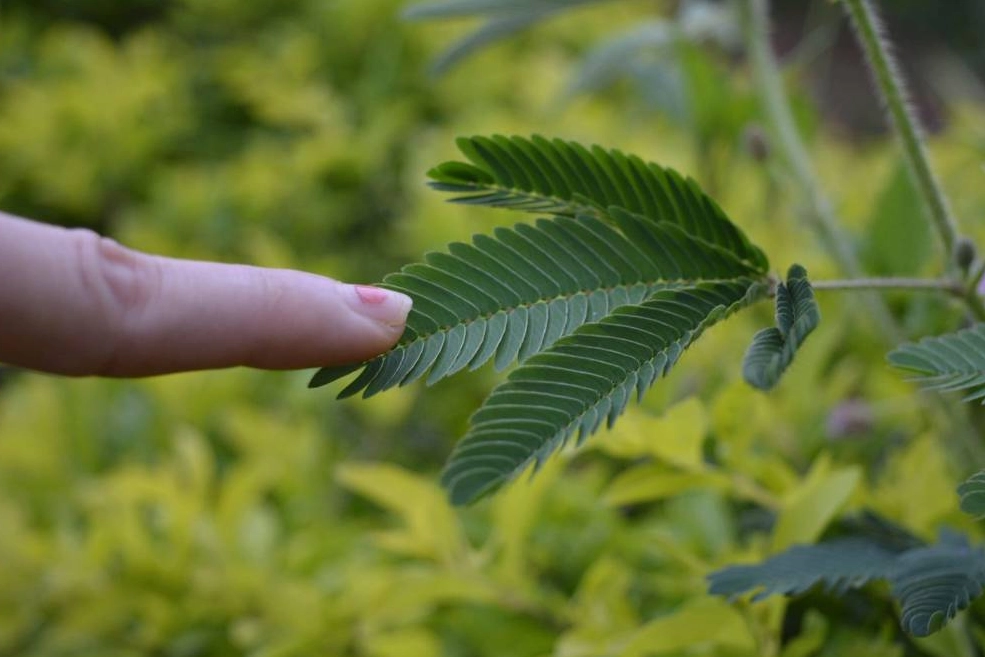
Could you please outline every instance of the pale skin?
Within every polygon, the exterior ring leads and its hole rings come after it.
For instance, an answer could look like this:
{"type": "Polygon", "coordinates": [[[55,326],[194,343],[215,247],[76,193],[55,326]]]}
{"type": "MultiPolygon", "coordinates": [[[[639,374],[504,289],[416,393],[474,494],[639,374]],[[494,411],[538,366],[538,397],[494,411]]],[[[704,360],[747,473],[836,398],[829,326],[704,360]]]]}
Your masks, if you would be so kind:
{"type": "Polygon", "coordinates": [[[140,253],[86,229],[66,229],[38,223],[0,212],[0,363],[57,374],[79,376],[138,377],[184,371],[242,366],[266,369],[293,369],[359,362],[385,351],[399,339],[412,303],[408,296],[374,287],[353,285],[299,271],[175,259],[140,253]]]}

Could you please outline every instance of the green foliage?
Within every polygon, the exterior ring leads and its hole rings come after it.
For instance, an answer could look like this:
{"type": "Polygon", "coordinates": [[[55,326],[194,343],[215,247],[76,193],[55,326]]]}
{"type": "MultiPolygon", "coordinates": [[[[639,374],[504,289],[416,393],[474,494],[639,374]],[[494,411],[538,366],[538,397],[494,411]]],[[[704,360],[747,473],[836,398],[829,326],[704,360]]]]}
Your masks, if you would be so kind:
{"type": "MultiPolygon", "coordinates": [[[[682,353],[711,325],[767,295],[765,256],[692,181],[635,157],[558,140],[496,137],[461,139],[457,143],[471,163],[447,162],[430,171],[434,189],[461,194],[452,202],[554,214],[556,219],[496,231],[494,238],[476,236],[471,246],[461,244],[385,278],[383,284],[415,299],[404,336],[395,348],[367,363],[359,376],[339,394],[342,398],[362,391],[365,397],[424,376],[431,384],[468,366],[473,369],[494,358],[499,370],[518,359],[521,364],[471,418],[469,431],[456,448],[441,478],[456,505],[471,502],[513,478],[532,464],[538,466],[576,434],[579,444],[605,422],[610,428],[635,391],[638,399],[676,364],[682,353]]],[[[789,341],[796,347],[810,328],[802,316],[809,310],[804,275],[791,269],[794,300],[780,299],[781,308],[793,302],[789,341]]],[[[361,366],[321,369],[310,385],[326,385],[361,366]]]]}
{"type": "Polygon", "coordinates": [[[743,376],[749,384],[762,390],[770,390],[777,384],[784,371],[792,362],[795,354],[806,338],[820,323],[820,312],[804,268],[794,264],[788,271],[786,283],[778,283],[776,293],[776,326],[758,331],[745,355],[743,363],[743,376]]]}
{"type": "Polygon", "coordinates": [[[596,323],[589,324],[524,363],[493,391],[470,421],[470,429],[455,449],[441,478],[455,504],[469,503],[518,475],[532,463],[538,465],[576,434],[579,443],[599,429],[603,421],[610,427],[624,410],[634,391],[640,396],[675,365],[682,353],[710,326],[743,307],[764,297],[765,286],[754,281],[741,279],[719,283],[703,283],[683,289],[657,292],[641,303],[618,308],[596,323]]]}
{"type": "Polygon", "coordinates": [[[971,476],[958,487],[957,491],[960,498],[960,506],[962,511],[968,514],[980,519],[985,516],[985,471],[981,471],[971,476]]]}
{"type": "Polygon", "coordinates": [[[968,391],[963,401],[985,400],[985,324],[978,324],[973,327],[945,335],[921,339],[919,343],[902,345],[888,355],[889,362],[895,366],[915,374],[913,379],[928,389],[939,391],[968,391]]]}
{"type": "Polygon", "coordinates": [[[709,577],[709,593],[734,598],[749,591],[756,591],[753,600],[760,600],[773,595],[799,595],[820,584],[837,593],[843,593],[849,589],[859,587],[874,579],[886,578],[891,571],[896,554],[874,541],[860,538],[846,538],[813,545],[796,545],[758,564],[733,566],[712,573],[709,577]]]}
{"type": "Polygon", "coordinates": [[[680,116],[682,110],[678,78],[679,72],[669,66],[675,48],[683,36],[676,31],[676,26],[665,20],[655,20],[642,25],[638,25],[599,44],[587,53],[579,69],[567,85],[565,95],[570,98],[578,95],[596,92],[607,88],[622,77],[647,74],[651,79],[660,78],[666,80],[664,108],[671,116],[680,116]],[[645,57],[643,53],[649,53],[651,57],[645,57]]]}
{"type": "MultiPolygon", "coordinates": [[[[429,255],[426,263],[409,266],[385,278],[383,284],[415,298],[406,333],[397,348],[369,362],[360,376],[340,394],[344,397],[363,391],[365,397],[428,375],[429,384],[467,367],[474,370],[495,356],[497,370],[545,349],[586,322],[596,322],[618,306],[639,303],[657,290],[685,286],[697,281],[755,276],[765,271],[765,258],[691,181],[684,181],[673,172],[597,147],[590,152],[577,144],[539,138],[477,138],[459,140],[459,146],[474,163],[448,162],[430,171],[435,189],[465,194],[451,200],[456,202],[554,214],[558,218],[496,231],[495,237],[477,236],[471,245],[453,244],[448,253],[429,255]]],[[[358,369],[358,365],[320,370],[310,385],[322,386],[358,369]]]]}
{"type": "Polygon", "coordinates": [[[849,538],[812,545],[795,546],[755,566],[734,566],[712,573],[709,577],[710,593],[733,597],[756,589],[755,601],[774,594],[797,595],[820,583],[837,593],[862,586],[873,580],[885,580],[890,583],[893,596],[901,605],[901,626],[915,636],[926,636],[939,630],[982,594],[985,583],[985,549],[970,547],[964,537],[944,535],[938,544],[897,552],[869,539],[849,538]]]}
{"type": "Polygon", "coordinates": [[[905,630],[917,636],[925,636],[937,631],[954,618],[958,611],[966,608],[981,595],[985,586],[985,549],[969,546],[964,537],[944,536],[938,544],[905,552],[896,559],[890,578],[893,595],[901,604],[901,623],[905,630]]]}
{"type": "Polygon", "coordinates": [[[373,279],[409,257],[384,236],[400,210],[412,204],[406,180],[416,146],[405,138],[411,127],[444,110],[442,102],[425,93],[426,77],[421,71],[429,54],[426,42],[400,26],[395,0],[323,2],[310,0],[262,1],[238,8],[235,3],[179,0],[166,3],[83,3],[24,3],[10,9],[0,47],[0,172],[4,209],[31,217],[110,232],[130,246],[164,253],[317,269],[341,277],[373,279]],[[327,244],[355,255],[340,263],[328,253],[327,244]]]}
{"type": "MultiPolygon", "coordinates": [[[[566,87],[563,98],[570,100],[577,96],[609,90],[620,81],[627,80],[645,101],[678,124],[694,129],[703,140],[712,136],[719,126],[714,125],[719,119],[726,123],[740,123],[750,118],[744,107],[737,106],[734,92],[730,94],[733,103],[726,109],[715,105],[708,96],[723,93],[722,85],[728,88],[728,76],[717,71],[708,52],[694,48],[694,43],[714,44],[727,51],[736,47],[737,29],[733,8],[723,5],[681,3],[675,16],[635,23],[629,28],[603,40],[588,51],[566,87]]],[[[725,137],[730,131],[726,128],[719,136],[725,137]]]]}
{"type": "MultiPolygon", "coordinates": [[[[796,545],[755,565],[731,566],[711,573],[708,577],[710,593],[733,598],[752,591],[757,592],[752,600],[760,600],[772,595],[799,595],[820,584],[840,595],[849,589],[861,587],[874,580],[886,580],[901,609],[901,625],[908,633],[921,637],[937,632],[985,592],[985,548],[971,546],[965,536],[951,532],[942,532],[937,544],[915,546],[908,537],[901,541],[884,527],[876,524],[874,535],[843,538],[812,545],[796,545]]],[[[977,473],[958,488],[962,510],[973,515],[980,515],[985,475],[977,473]]]]}
{"type": "MultiPolygon", "coordinates": [[[[915,640],[895,630],[890,586],[871,585],[839,602],[814,595],[736,604],[707,593],[706,577],[729,564],[760,562],[826,535],[868,536],[867,529],[842,517],[871,506],[908,533],[889,548],[893,554],[915,549],[910,533],[929,539],[939,526],[958,524],[978,545],[982,528],[954,513],[952,482],[961,478],[947,452],[957,428],[915,402],[912,389],[879,362],[886,340],[834,296],[825,299],[825,326],[768,397],[741,383],[735,347],[766,322],[767,310],[741,313],[705,336],[680,366],[581,450],[562,450],[479,506],[452,509],[433,468],[468,427],[467,415],[503,378],[484,368],[441,380],[430,391],[394,379],[410,360],[404,341],[372,382],[389,394],[331,404],[303,389],[307,375],[235,371],[131,381],[68,380],[0,369],[0,654],[30,657],[154,655],[176,657],[351,655],[355,657],[634,657],[687,654],[745,657],[972,655],[982,650],[980,607],[932,638],[915,640]]],[[[741,149],[743,131],[763,120],[739,58],[721,55],[703,3],[581,3],[575,12],[531,11],[570,3],[472,3],[480,20],[478,47],[535,24],[538,34],[470,60],[436,83],[421,74],[460,25],[402,26],[398,0],[186,0],[84,3],[44,0],[5,4],[0,44],[0,195],[4,209],[72,225],[94,226],[132,246],[167,255],[306,269],[345,279],[376,280],[419,254],[454,243],[399,274],[421,302],[446,285],[454,314],[491,300],[463,283],[455,252],[483,261],[509,247],[526,283],[546,268],[572,295],[567,305],[531,295],[522,319],[512,305],[470,322],[465,338],[443,331],[441,354],[419,378],[456,369],[480,337],[487,351],[496,343],[496,314],[516,314],[514,340],[500,365],[534,363],[578,335],[588,343],[571,354],[605,376],[629,361],[594,349],[607,316],[633,322],[651,294],[700,309],[746,279],[763,295],[767,264],[758,248],[695,235],[694,217],[721,217],[720,202],[766,252],[794,256],[819,278],[837,275],[793,220],[802,211],[774,157],[754,161],[741,149]],[[432,182],[466,201],[447,207],[423,190],[421,171],[452,156],[450,136],[480,130],[589,136],[694,174],[715,202],[669,170],[599,149],[543,172],[512,160],[538,141],[468,140],[463,163],[437,168],[432,182]],[[530,225],[477,231],[468,196],[527,207],[530,225]],[[546,106],[601,61],[587,88],[602,92],[551,114],[546,106]],[[503,157],[525,175],[508,182],[496,166],[503,157]],[[670,47],[645,28],[666,24],[674,36],[670,47]],[[705,283],[671,279],[679,267],[692,272],[705,283]],[[657,251],[672,242],[675,267],[657,251]],[[578,195],[558,196],[570,178],[578,195]]],[[[914,201],[891,182],[872,209],[872,174],[894,171],[896,156],[875,142],[858,152],[819,129],[810,150],[875,274],[928,268],[926,241],[911,239],[914,201]]],[[[921,632],[975,591],[976,549],[954,543],[915,559],[903,612],[921,632]]],[[[981,212],[981,111],[969,105],[951,113],[952,126],[935,137],[934,152],[962,217],[981,212]]],[[[960,320],[943,300],[933,307],[898,295],[892,308],[908,336],[945,332],[960,320]]],[[[787,88],[811,128],[800,58],[792,57],[787,88]]],[[[646,338],[649,350],[673,336],[668,328],[646,338]]],[[[499,282],[520,274],[493,269],[499,282]]],[[[978,482],[961,488],[972,503],[978,482]]],[[[548,141],[544,157],[566,148],[548,141]]]]}
{"type": "MultiPolygon", "coordinates": [[[[590,216],[539,221],[535,226],[520,224],[514,229],[498,229],[494,238],[476,237],[472,245],[455,244],[449,253],[431,253],[426,264],[411,265],[384,279],[384,286],[410,294],[415,300],[405,336],[394,350],[369,362],[358,378],[339,394],[341,398],[361,392],[367,397],[394,386],[409,383],[428,374],[429,385],[466,367],[473,370],[494,358],[498,371],[549,346],[587,322],[596,322],[620,305],[639,303],[657,290],[680,287],[688,281],[755,274],[750,268],[669,225],[651,228],[634,215],[621,213],[621,225],[652,236],[652,240],[634,245],[625,236],[590,216]],[[668,260],[666,248],[685,256],[680,261],[668,260]]],[[[313,387],[326,384],[357,369],[358,365],[320,370],[311,381],[313,387]]]]}
{"type": "Polygon", "coordinates": [[[583,213],[605,216],[612,206],[653,221],[673,223],[690,235],[711,245],[726,250],[762,274],[769,266],[762,251],[750,243],[742,231],[729,220],[715,202],[700,190],[695,180],[683,178],[674,171],[619,152],[594,146],[589,150],[577,143],[555,139],[494,136],[459,139],[456,144],[471,162],[448,162],[428,172],[434,182],[430,185],[437,190],[464,194],[451,201],[533,212],[543,212],[568,216],[583,213]]]}
{"type": "Polygon", "coordinates": [[[405,11],[404,17],[413,20],[443,19],[467,16],[484,16],[488,19],[483,25],[448,48],[432,64],[432,72],[437,75],[443,73],[469,55],[490,44],[514,35],[538,23],[576,6],[602,2],[609,2],[613,0],[445,0],[414,5],[405,11]]]}

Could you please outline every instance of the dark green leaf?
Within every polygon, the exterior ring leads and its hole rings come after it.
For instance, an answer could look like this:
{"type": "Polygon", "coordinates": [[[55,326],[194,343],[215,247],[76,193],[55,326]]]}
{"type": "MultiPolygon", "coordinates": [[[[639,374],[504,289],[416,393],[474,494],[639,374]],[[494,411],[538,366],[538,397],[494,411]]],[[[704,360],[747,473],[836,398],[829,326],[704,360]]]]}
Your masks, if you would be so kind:
{"type": "Polygon", "coordinates": [[[962,511],[979,519],[985,518],[985,471],[980,471],[973,475],[960,485],[957,490],[960,500],[960,507],[962,511]]]}
{"type": "MultiPolygon", "coordinates": [[[[409,294],[414,302],[403,339],[393,350],[369,362],[362,375],[343,391],[343,397],[363,392],[365,397],[416,380],[427,373],[430,384],[465,368],[477,368],[494,356],[497,369],[503,369],[519,358],[523,361],[588,322],[596,321],[622,305],[639,303],[658,290],[688,286],[699,280],[726,280],[756,275],[757,271],[722,248],[706,244],[667,222],[655,223],[617,210],[618,225],[631,235],[630,239],[602,221],[589,216],[563,217],[496,231],[494,237],[477,235],[472,245],[454,244],[448,253],[428,255],[426,262],[408,266],[384,279],[383,286],[409,294]]],[[[310,386],[324,385],[356,370],[359,366],[319,370],[310,386]]]]}
{"type": "Polygon", "coordinates": [[[746,353],[743,364],[743,376],[749,384],[762,390],[772,389],[779,381],[783,373],[792,362],[797,350],[820,321],[820,312],[804,268],[795,264],[789,269],[787,281],[778,285],[776,296],[776,327],[765,329],[758,332],[746,353]]]}
{"type": "Polygon", "coordinates": [[[919,381],[926,389],[942,391],[967,391],[965,401],[985,400],[985,324],[978,324],[970,328],[941,336],[922,339],[919,343],[902,345],[887,356],[892,365],[916,374],[911,380],[919,381]]]}
{"type": "Polygon", "coordinates": [[[909,551],[899,556],[896,560],[890,578],[893,595],[901,603],[901,624],[906,631],[917,636],[926,636],[940,629],[960,611],[981,595],[985,584],[985,551],[977,547],[972,548],[962,536],[945,537],[938,544],[909,551]]]}
{"type": "Polygon", "coordinates": [[[897,551],[869,539],[853,537],[810,546],[796,546],[759,564],[746,566],[731,566],[709,575],[710,593],[732,597],[756,590],[755,601],[773,594],[797,595],[820,583],[839,593],[874,580],[888,580],[892,594],[901,605],[901,626],[915,636],[926,636],[938,630],[981,595],[985,586],[985,550],[970,546],[964,536],[944,532],[938,544],[897,551]]]}
{"type": "Polygon", "coordinates": [[[584,214],[607,217],[612,206],[655,222],[669,222],[695,238],[729,251],[758,271],[766,272],[767,259],[726,216],[714,201],[701,192],[693,180],[683,178],[675,172],[616,151],[593,147],[590,151],[575,143],[554,139],[494,136],[458,139],[458,146],[471,163],[445,163],[429,172],[434,189],[460,194],[452,201],[565,216],[584,214]]]}
{"type": "Polygon", "coordinates": [[[759,600],[775,594],[798,595],[819,584],[838,592],[861,586],[874,579],[883,579],[889,576],[896,554],[871,540],[853,537],[812,545],[797,545],[758,564],[733,566],[716,571],[709,575],[709,593],[733,598],[748,592],[757,591],[754,600],[759,600]]]}
{"type": "Polygon", "coordinates": [[[442,476],[454,504],[466,504],[504,484],[532,463],[541,463],[574,435],[579,442],[595,432],[604,421],[610,424],[621,414],[632,393],[642,394],[656,379],[666,375],[685,349],[708,327],[738,309],[765,296],[765,283],[739,279],[657,292],[640,304],[623,306],[609,313],[600,322],[587,324],[526,361],[498,386],[471,419],[469,432],[457,446],[442,476]]]}

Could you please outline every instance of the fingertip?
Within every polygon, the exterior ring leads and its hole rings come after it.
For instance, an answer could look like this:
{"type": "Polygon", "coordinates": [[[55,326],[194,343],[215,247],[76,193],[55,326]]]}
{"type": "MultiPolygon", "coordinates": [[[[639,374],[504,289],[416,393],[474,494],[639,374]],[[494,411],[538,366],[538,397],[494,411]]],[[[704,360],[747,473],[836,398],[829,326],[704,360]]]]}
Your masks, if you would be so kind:
{"type": "Polygon", "coordinates": [[[407,295],[380,287],[345,283],[329,277],[287,270],[260,270],[261,274],[276,279],[278,284],[267,287],[276,289],[276,314],[282,317],[284,321],[265,325],[262,341],[267,348],[261,357],[249,359],[245,364],[274,369],[341,365],[369,360],[391,349],[403,335],[413,300],[407,295]]]}
{"type": "Polygon", "coordinates": [[[369,319],[379,322],[392,329],[396,330],[399,334],[403,329],[412,306],[412,299],[408,296],[399,292],[374,286],[362,285],[349,285],[348,300],[352,309],[357,313],[369,319]]]}

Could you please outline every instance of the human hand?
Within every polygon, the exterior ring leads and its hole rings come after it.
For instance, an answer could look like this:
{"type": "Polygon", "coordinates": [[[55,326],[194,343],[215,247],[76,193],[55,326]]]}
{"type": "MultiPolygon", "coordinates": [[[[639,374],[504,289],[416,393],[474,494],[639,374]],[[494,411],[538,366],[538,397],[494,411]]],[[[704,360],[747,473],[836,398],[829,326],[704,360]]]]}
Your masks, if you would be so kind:
{"type": "Polygon", "coordinates": [[[374,287],[350,285],[312,274],[295,271],[174,259],[138,253],[85,229],[63,229],[0,213],[0,362],[58,374],[133,377],[240,365],[268,369],[289,369],[342,364],[367,359],[390,348],[401,336],[412,301],[405,295],[374,287]]]}

